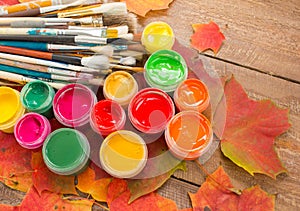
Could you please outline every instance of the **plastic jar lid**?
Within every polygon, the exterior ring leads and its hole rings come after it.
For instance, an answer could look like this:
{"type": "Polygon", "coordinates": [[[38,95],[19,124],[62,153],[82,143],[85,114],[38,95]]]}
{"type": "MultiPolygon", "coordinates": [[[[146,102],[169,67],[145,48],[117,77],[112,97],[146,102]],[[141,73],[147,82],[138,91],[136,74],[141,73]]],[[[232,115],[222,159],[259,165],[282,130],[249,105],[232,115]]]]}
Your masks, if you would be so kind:
{"type": "Polygon", "coordinates": [[[211,125],[208,119],[202,114],[198,112],[190,110],[191,111],[184,111],[180,112],[173,117],[168,124],[166,128],[165,135],[165,139],[168,146],[172,154],[177,157],[181,159],[189,160],[193,160],[199,157],[205,153],[209,148],[211,144],[213,136],[213,133],[211,125]]]}
{"type": "Polygon", "coordinates": [[[104,170],[111,175],[115,177],[122,178],[130,178],[135,176],[141,172],[145,166],[147,161],[148,153],[147,147],[143,139],[137,134],[131,131],[125,130],[121,130],[112,133],[105,138],[101,146],[99,154],[100,158],[101,165],[104,170]]]}
{"type": "Polygon", "coordinates": [[[90,147],[89,143],[85,135],[78,131],[70,128],[61,128],[49,134],[47,138],[44,143],[42,151],[44,161],[47,167],[53,172],[57,174],[64,175],[73,175],[78,173],[82,171],[87,165],[89,159],[90,147]]]}
{"type": "Polygon", "coordinates": [[[92,110],[90,114],[90,123],[93,130],[98,133],[104,136],[106,136],[111,133],[117,130],[123,129],[126,119],[126,115],[124,109],[116,102],[112,100],[101,100],[97,103],[96,103],[92,110]]]}
{"type": "Polygon", "coordinates": [[[144,66],[145,70],[144,75],[145,79],[149,86],[161,89],[166,92],[171,92],[175,90],[179,84],[187,78],[188,72],[187,66],[185,61],[181,55],[174,51],[170,50],[160,50],[155,52],[149,57],[144,66]]]}
{"type": "Polygon", "coordinates": [[[156,88],[145,88],[137,93],[132,99],[129,105],[128,110],[128,115],[131,122],[133,126],[142,132],[147,133],[158,133],[164,130],[168,122],[172,117],[175,113],[175,110],[173,102],[170,96],[161,90],[156,88]]]}
{"type": "Polygon", "coordinates": [[[51,126],[47,118],[37,113],[27,113],[18,120],[14,128],[14,134],[17,141],[22,147],[29,149],[35,149],[40,147],[43,143],[51,131],[51,126]]]}
{"type": "Polygon", "coordinates": [[[85,86],[81,84],[68,84],[62,88],[55,94],[53,102],[53,108],[54,114],[57,120],[62,124],[66,126],[71,127],[81,126],[89,122],[90,113],[97,100],[95,95],[92,90],[85,86]]]}
{"type": "Polygon", "coordinates": [[[146,50],[150,53],[152,53],[158,50],[165,49],[171,49],[175,41],[175,39],[174,34],[172,29],[168,24],[164,22],[159,21],[157,22],[153,22],[149,24],[144,28],[141,39],[142,44],[144,45],[146,50]]]}
{"type": "Polygon", "coordinates": [[[113,100],[117,102],[122,106],[127,106],[129,103],[131,99],[138,91],[138,85],[136,81],[132,75],[127,72],[123,71],[117,71],[115,72],[110,74],[105,80],[103,88],[103,93],[105,98],[113,100]]]}
{"type": "Polygon", "coordinates": [[[207,88],[206,85],[199,80],[198,79],[190,78],[192,79],[187,79],[180,84],[175,91],[173,97],[175,103],[177,107],[180,111],[187,110],[195,110],[199,112],[203,111],[208,107],[210,99],[209,93],[207,88]]]}
{"type": "Polygon", "coordinates": [[[53,96],[54,98],[55,93],[53,88],[45,82],[36,80],[38,81],[33,81],[28,83],[22,88],[20,96],[21,97],[21,101],[23,105],[28,111],[33,112],[39,113],[41,114],[46,112],[52,108],[53,96]]]}

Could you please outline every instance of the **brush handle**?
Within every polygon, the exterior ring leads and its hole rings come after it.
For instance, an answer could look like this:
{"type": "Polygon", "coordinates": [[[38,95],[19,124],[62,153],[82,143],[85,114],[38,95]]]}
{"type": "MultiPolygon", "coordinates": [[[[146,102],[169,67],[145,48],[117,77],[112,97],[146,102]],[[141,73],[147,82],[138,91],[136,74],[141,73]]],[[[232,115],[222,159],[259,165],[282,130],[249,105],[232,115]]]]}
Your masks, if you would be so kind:
{"type": "Polygon", "coordinates": [[[0,45],[3,46],[15,47],[19,48],[35,50],[42,51],[48,51],[48,43],[44,42],[36,42],[18,41],[1,41],[0,39],[0,45]]]}
{"type": "Polygon", "coordinates": [[[0,52],[2,52],[14,54],[28,56],[43,59],[50,60],[67,63],[78,65],[81,65],[81,59],[80,57],[64,55],[60,54],[55,54],[47,52],[38,51],[25,49],[12,47],[6,46],[0,46],[0,52]]]}
{"type": "Polygon", "coordinates": [[[13,41],[31,41],[40,42],[53,43],[72,44],[76,43],[75,40],[75,36],[56,36],[38,35],[29,35],[31,36],[25,35],[5,35],[1,34],[0,36],[0,40],[13,41]]]}

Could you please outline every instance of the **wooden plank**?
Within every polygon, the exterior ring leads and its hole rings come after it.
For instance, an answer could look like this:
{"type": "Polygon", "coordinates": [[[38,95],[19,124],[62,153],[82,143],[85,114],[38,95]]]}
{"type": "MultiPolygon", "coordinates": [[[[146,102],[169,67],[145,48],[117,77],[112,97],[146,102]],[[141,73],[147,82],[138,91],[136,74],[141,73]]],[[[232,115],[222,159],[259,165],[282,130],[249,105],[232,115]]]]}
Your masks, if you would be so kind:
{"type": "MultiPolygon", "coordinates": [[[[226,38],[226,40],[216,56],[219,58],[252,68],[258,69],[272,75],[290,79],[296,81],[300,81],[300,18],[300,1],[296,0],[289,1],[271,0],[273,1],[257,0],[245,0],[247,1],[237,0],[229,1],[223,0],[219,1],[203,0],[192,1],[176,0],[170,5],[169,10],[150,12],[145,19],[140,19],[139,23],[140,25],[139,30],[150,22],[160,20],[169,23],[173,29],[178,40],[186,46],[190,45],[189,39],[193,32],[190,24],[197,23],[207,23],[212,20],[219,25],[226,38]]],[[[205,51],[206,54],[213,55],[211,51],[205,51]]]]}
{"type": "MultiPolygon", "coordinates": [[[[300,205],[296,202],[300,200],[300,186],[300,126],[300,84],[293,83],[261,73],[249,70],[249,69],[230,64],[216,60],[209,60],[202,56],[209,68],[215,69],[220,75],[224,75],[230,72],[234,74],[237,80],[244,86],[250,97],[257,100],[262,99],[271,99],[280,107],[290,109],[290,121],[292,125],[288,132],[280,136],[276,142],[276,149],[278,154],[289,173],[288,175],[283,174],[279,176],[276,181],[264,175],[256,175],[253,177],[241,168],[232,163],[230,160],[224,157],[219,148],[205,166],[209,172],[213,172],[220,164],[224,166],[225,170],[233,180],[233,182],[239,189],[244,189],[253,185],[258,184],[266,191],[272,194],[276,194],[276,210],[295,210],[300,208],[300,205]]],[[[204,175],[194,163],[188,162],[188,172],[176,172],[175,176],[200,185],[204,180],[204,175]]]]}

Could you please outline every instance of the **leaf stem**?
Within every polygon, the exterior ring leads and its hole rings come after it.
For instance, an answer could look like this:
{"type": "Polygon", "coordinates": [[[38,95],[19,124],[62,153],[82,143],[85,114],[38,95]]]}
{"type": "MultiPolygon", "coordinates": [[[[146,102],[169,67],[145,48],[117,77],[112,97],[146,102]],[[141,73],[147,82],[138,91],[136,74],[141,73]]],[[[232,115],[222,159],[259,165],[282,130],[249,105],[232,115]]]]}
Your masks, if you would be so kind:
{"type": "Polygon", "coordinates": [[[198,166],[209,178],[223,189],[227,191],[232,192],[238,195],[241,195],[241,190],[235,188],[227,187],[222,184],[219,183],[215,178],[211,176],[201,163],[200,163],[198,159],[196,159],[195,162],[198,166]]]}

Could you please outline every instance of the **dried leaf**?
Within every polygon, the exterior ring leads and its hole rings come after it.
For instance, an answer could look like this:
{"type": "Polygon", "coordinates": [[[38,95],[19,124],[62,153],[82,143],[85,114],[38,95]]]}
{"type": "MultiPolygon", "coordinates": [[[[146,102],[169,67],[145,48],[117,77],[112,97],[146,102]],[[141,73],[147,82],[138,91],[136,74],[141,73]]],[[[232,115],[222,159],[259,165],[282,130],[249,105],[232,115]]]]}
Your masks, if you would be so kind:
{"type": "Polygon", "coordinates": [[[255,173],[260,173],[265,174],[275,179],[277,175],[287,170],[282,165],[274,149],[274,141],[275,137],[285,132],[290,126],[288,119],[288,110],[279,108],[269,100],[256,101],[249,99],[247,95],[240,84],[233,77],[225,84],[225,94],[227,105],[227,116],[224,134],[217,134],[221,140],[221,148],[223,153],[235,163],[246,170],[252,175],[255,173]]]}
{"type": "Polygon", "coordinates": [[[92,207],[93,203],[94,202],[87,199],[73,200],[69,200],[63,199],[63,195],[62,194],[58,194],[46,191],[42,191],[41,196],[33,186],[26,195],[18,209],[23,210],[37,211],[46,210],[48,211],[53,210],[58,210],[79,211],[90,211],[92,207]]]}
{"type": "Polygon", "coordinates": [[[27,192],[32,185],[32,173],[33,171],[30,164],[31,158],[31,151],[20,146],[16,141],[13,135],[4,133],[0,130],[0,146],[1,144],[0,153],[0,181],[12,188],[20,191],[27,192]]]}
{"type": "Polygon", "coordinates": [[[11,211],[16,211],[19,210],[15,207],[11,205],[1,204],[0,205],[0,210],[11,211]]]}
{"type": "Polygon", "coordinates": [[[109,185],[112,179],[110,178],[104,178],[96,180],[95,179],[96,176],[94,171],[90,168],[88,167],[84,172],[78,175],[78,183],[76,186],[80,191],[90,194],[95,200],[103,202],[106,202],[107,198],[108,185],[109,185]]]}
{"type": "Polygon", "coordinates": [[[228,190],[233,187],[229,177],[224,171],[223,167],[219,167],[216,171],[207,178],[205,183],[203,183],[199,189],[196,194],[189,193],[190,199],[191,197],[192,205],[194,210],[204,210],[208,209],[213,211],[216,210],[228,210],[232,211],[243,210],[260,210],[258,208],[263,207],[263,210],[274,210],[274,196],[270,196],[256,186],[257,187],[250,188],[243,191],[241,195],[238,195],[228,190]],[[255,204],[249,206],[250,201],[255,204]],[[247,205],[248,207],[254,209],[247,209],[247,205]]]}
{"type": "Polygon", "coordinates": [[[35,171],[33,174],[33,183],[35,187],[39,194],[42,194],[43,191],[46,190],[56,193],[67,194],[71,194],[78,195],[75,188],[74,177],[75,176],[65,176],[56,174],[50,171],[44,163],[43,160],[41,151],[32,154],[32,159],[31,163],[32,167],[35,171]]]}
{"type": "Polygon", "coordinates": [[[169,4],[174,0],[121,0],[122,2],[126,2],[126,3],[128,10],[138,15],[145,17],[146,13],[150,11],[151,10],[160,10],[169,8],[169,4]]]}
{"type": "Polygon", "coordinates": [[[191,43],[192,47],[200,51],[201,52],[206,50],[209,49],[213,50],[215,54],[217,53],[222,44],[223,40],[225,40],[225,39],[224,35],[220,32],[219,26],[215,23],[211,21],[210,23],[206,24],[192,24],[193,29],[195,33],[191,36],[191,43]]]}
{"type": "Polygon", "coordinates": [[[129,191],[128,188],[127,183],[126,181],[122,179],[114,178],[110,184],[109,183],[107,194],[107,203],[110,208],[111,203],[123,193],[129,191]]]}
{"type": "Polygon", "coordinates": [[[168,150],[168,149],[163,138],[161,138],[150,144],[148,144],[149,158],[147,162],[146,166],[142,172],[138,177],[142,179],[128,179],[128,187],[131,193],[131,196],[129,202],[130,203],[142,196],[154,191],[163,185],[170,177],[176,170],[186,170],[185,161],[180,161],[172,156],[168,150]],[[151,177],[155,171],[157,174],[153,177],[151,177]],[[157,172],[162,172],[161,175],[157,172]]]}

